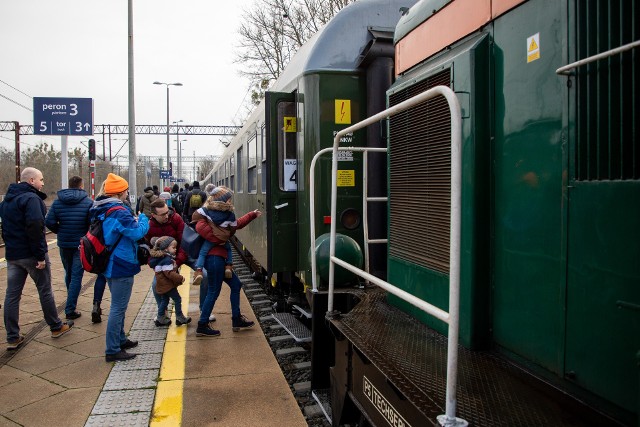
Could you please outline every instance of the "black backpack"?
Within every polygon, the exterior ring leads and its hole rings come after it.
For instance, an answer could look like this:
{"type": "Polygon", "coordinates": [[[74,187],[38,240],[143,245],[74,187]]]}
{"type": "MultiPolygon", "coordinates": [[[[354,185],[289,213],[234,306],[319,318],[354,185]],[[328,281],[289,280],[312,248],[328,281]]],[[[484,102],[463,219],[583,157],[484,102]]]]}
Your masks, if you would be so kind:
{"type": "Polygon", "coordinates": [[[176,212],[176,213],[181,214],[183,210],[183,204],[181,200],[180,199],[180,195],[178,194],[173,194],[171,197],[172,206],[176,212]]]}
{"type": "MultiPolygon", "coordinates": [[[[103,225],[103,220],[97,219],[92,222],[88,231],[80,240],[80,244],[79,249],[81,262],[85,271],[93,273],[104,273],[107,267],[112,251],[118,244],[122,237],[122,233],[111,247],[107,247],[104,238],[103,225]]],[[[124,206],[114,206],[105,212],[105,218],[112,212],[118,210],[124,210],[124,206]]]]}

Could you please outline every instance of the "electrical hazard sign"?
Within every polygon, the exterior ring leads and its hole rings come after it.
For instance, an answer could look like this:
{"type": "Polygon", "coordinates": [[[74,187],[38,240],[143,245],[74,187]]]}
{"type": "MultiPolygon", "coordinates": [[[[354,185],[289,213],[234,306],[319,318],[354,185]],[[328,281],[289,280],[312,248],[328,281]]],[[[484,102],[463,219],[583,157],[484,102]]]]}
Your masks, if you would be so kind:
{"type": "Polygon", "coordinates": [[[284,131],[287,132],[296,132],[296,117],[285,116],[284,119],[284,131]]]}
{"type": "Polygon", "coordinates": [[[351,107],[350,100],[346,100],[336,99],[335,102],[335,124],[351,124],[351,107]]]}
{"type": "Polygon", "coordinates": [[[540,58],[540,48],[539,33],[536,34],[527,38],[527,63],[529,63],[540,58]]]}

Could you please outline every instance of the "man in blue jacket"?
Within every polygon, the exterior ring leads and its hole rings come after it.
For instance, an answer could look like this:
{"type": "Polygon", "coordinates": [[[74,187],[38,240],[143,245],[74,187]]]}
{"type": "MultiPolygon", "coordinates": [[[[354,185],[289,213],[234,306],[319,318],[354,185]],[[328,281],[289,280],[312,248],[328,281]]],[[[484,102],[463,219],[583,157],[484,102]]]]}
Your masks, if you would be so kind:
{"type": "Polygon", "coordinates": [[[21,182],[10,184],[3,202],[0,205],[0,217],[2,221],[2,236],[5,243],[7,264],[7,285],[4,309],[4,322],[7,334],[7,349],[12,350],[17,349],[24,341],[24,336],[20,334],[19,321],[19,309],[22,292],[28,275],[34,280],[38,293],[45,320],[50,328],[52,338],[57,338],[69,332],[74,322],[63,323],[58,316],[51,284],[51,273],[44,224],[46,209],[44,202],[46,194],[40,191],[44,185],[43,172],[28,166],[21,172],[21,182]]]}
{"type": "Polygon", "coordinates": [[[45,224],[48,229],[57,234],[57,241],[63,266],[65,270],[65,284],[68,292],[65,310],[66,319],[78,319],[82,314],[76,310],[79,294],[81,289],[84,270],[80,259],[79,242],[82,236],[86,234],[89,227],[89,209],[94,205],[83,187],[83,179],[78,176],[74,176],[69,179],[69,188],[58,191],[58,199],[54,201],[45,218],[45,224]]]}

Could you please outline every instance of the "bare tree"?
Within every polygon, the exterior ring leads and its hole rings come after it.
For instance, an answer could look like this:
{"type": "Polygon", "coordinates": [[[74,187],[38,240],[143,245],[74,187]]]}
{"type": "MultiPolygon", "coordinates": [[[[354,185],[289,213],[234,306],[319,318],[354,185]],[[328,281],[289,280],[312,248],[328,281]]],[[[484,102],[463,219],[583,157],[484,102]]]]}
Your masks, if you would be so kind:
{"type": "Polygon", "coordinates": [[[252,94],[251,99],[252,104],[258,104],[262,98],[265,91],[273,81],[277,79],[297,50],[341,9],[356,0],[258,0],[251,9],[245,10],[244,19],[238,31],[240,38],[239,52],[235,61],[243,65],[240,74],[246,76],[250,81],[252,94]]]}

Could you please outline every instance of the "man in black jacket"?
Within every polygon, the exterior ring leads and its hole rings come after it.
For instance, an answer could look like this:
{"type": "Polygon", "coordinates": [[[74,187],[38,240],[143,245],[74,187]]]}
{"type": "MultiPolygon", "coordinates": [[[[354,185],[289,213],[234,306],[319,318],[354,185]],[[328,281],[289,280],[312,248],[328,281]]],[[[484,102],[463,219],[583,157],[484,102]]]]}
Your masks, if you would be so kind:
{"type": "Polygon", "coordinates": [[[51,273],[44,224],[46,209],[44,202],[46,194],[40,191],[44,185],[44,179],[41,171],[28,166],[21,172],[21,182],[10,184],[3,202],[0,205],[0,217],[2,221],[2,236],[5,243],[7,264],[7,286],[4,307],[4,322],[7,334],[7,349],[12,350],[18,348],[24,341],[24,336],[20,335],[19,322],[19,309],[22,292],[28,275],[34,280],[38,293],[45,320],[50,328],[52,338],[57,338],[65,334],[71,329],[73,322],[63,323],[58,316],[51,284],[51,273]]]}

